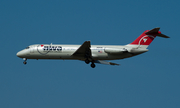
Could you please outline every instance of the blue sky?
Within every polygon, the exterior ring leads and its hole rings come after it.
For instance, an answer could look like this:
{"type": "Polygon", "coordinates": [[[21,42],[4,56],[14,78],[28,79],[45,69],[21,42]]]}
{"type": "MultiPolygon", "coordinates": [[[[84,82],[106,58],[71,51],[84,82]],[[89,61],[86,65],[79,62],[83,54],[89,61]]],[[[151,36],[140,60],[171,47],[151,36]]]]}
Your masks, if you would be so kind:
{"type": "Polygon", "coordinates": [[[179,43],[180,39],[179,32],[180,18],[179,7],[180,1],[176,0],[153,0],[147,1],[141,0],[137,1],[131,0],[92,0],[88,1],[80,0],[33,0],[29,1],[19,0],[0,0],[0,43],[1,47],[0,90],[0,107],[3,108],[58,108],[56,107],[65,108],[121,108],[157,108],[161,107],[166,108],[180,108],[180,92],[180,73],[179,64],[180,56],[179,43]],[[90,40],[91,44],[102,45],[124,45],[129,43],[136,39],[140,34],[146,30],[155,28],[156,27],[161,27],[161,32],[171,37],[168,39],[157,37],[148,48],[149,52],[143,54],[138,56],[122,60],[116,60],[112,62],[121,64],[121,66],[110,66],[97,64],[97,68],[93,69],[88,65],[81,61],[65,60],[28,60],[28,65],[23,65],[23,60],[15,56],[17,52],[32,44],[82,44],[85,40],[90,40]]]}

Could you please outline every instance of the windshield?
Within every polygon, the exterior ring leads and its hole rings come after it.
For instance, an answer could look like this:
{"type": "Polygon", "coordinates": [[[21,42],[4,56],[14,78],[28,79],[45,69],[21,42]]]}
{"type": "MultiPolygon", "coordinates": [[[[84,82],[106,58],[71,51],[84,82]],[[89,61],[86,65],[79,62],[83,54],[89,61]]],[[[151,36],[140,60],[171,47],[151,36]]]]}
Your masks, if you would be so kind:
{"type": "Polygon", "coordinates": [[[29,49],[31,47],[26,47],[26,49],[29,49]]]}

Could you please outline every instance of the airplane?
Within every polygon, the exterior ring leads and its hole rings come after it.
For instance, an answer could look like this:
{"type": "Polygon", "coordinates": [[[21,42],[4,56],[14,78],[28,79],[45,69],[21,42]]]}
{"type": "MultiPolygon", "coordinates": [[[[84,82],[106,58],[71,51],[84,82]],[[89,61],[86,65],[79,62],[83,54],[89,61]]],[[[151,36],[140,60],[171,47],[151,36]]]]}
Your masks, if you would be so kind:
{"type": "Polygon", "coordinates": [[[91,45],[90,41],[86,41],[81,45],[70,45],[50,44],[39,44],[31,45],[26,48],[23,50],[19,51],[16,55],[24,60],[23,64],[27,64],[27,59],[52,59],[75,60],[79,60],[83,61],[87,64],[91,63],[91,67],[94,68],[96,67],[95,63],[97,63],[109,65],[120,65],[115,63],[104,61],[107,60],[114,60],[127,58],[131,57],[147,52],[148,50],[147,48],[150,44],[155,38],[157,36],[165,38],[170,38],[159,31],[160,28],[158,27],[151,30],[147,30],[142,33],[138,38],[131,43],[126,45],[121,46],[119,45],[91,45]]]}

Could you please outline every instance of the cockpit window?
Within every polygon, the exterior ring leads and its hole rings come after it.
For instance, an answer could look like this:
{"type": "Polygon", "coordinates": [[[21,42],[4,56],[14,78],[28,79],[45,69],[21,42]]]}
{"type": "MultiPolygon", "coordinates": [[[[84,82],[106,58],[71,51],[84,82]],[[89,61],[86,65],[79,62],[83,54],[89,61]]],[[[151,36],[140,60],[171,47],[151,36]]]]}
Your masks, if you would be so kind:
{"type": "Polygon", "coordinates": [[[31,47],[26,47],[26,49],[29,49],[31,47]]]}

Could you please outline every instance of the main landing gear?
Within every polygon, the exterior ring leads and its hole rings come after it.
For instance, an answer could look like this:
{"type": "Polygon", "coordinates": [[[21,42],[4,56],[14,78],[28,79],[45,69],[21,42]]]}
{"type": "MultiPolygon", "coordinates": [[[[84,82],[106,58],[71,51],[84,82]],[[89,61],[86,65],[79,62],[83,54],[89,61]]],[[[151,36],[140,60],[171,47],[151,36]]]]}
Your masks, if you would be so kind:
{"type": "Polygon", "coordinates": [[[95,68],[96,64],[95,66],[94,62],[92,62],[91,67],[94,68],[95,68]]]}
{"type": "Polygon", "coordinates": [[[85,61],[86,64],[89,64],[90,62],[87,58],[85,61]]]}
{"type": "Polygon", "coordinates": [[[22,63],[26,65],[27,64],[26,60],[27,62],[27,58],[23,58],[24,62],[22,63]]]}
{"type": "Polygon", "coordinates": [[[94,62],[87,59],[85,61],[86,64],[90,64],[88,63],[92,62],[91,65],[92,68],[95,68],[96,64],[95,66],[94,62]]]}

